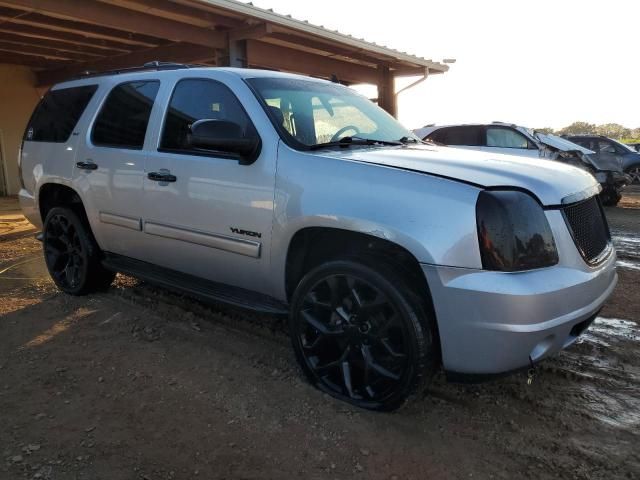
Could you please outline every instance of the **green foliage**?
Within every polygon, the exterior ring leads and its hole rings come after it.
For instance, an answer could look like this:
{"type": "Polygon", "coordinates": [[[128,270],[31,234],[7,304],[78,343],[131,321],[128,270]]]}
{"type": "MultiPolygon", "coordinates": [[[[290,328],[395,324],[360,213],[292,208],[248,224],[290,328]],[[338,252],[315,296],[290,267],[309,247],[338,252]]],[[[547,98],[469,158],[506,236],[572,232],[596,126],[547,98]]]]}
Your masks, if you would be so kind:
{"type": "Polygon", "coordinates": [[[638,142],[640,138],[640,128],[631,129],[615,123],[611,123],[599,125],[592,124],[585,122],[578,121],[570,125],[559,130],[555,130],[550,128],[535,129],[544,133],[552,133],[558,135],[596,134],[620,140],[629,143],[638,142]]]}

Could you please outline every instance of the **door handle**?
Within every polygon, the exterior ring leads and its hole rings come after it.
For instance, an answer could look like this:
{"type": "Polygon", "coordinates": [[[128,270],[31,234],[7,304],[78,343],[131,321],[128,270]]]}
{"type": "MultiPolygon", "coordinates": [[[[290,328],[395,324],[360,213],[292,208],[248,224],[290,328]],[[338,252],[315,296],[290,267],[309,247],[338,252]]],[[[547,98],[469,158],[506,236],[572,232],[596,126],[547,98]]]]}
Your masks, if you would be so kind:
{"type": "Polygon", "coordinates": [[[81,161],[76,163],[76,166],[81,169],[88,170],[94,170],[98,169],[98,165],[90,161],[81,161]]]}
{"type": "Polygon", "coordinates": [[[177,177],[173,175],[168,173],[158,172],[149,172],[147,176],[150,180],[154,181],[163,182],[176,182],[177,178],[177,177]]]}

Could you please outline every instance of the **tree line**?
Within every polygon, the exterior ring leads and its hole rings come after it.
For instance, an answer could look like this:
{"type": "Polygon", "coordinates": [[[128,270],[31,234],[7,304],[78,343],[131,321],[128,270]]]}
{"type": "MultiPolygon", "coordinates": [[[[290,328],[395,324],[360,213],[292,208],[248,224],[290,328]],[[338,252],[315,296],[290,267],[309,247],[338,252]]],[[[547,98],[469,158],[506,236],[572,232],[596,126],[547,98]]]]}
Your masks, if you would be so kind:
{"type": "Polygon", "coordinates": [[[557,130],[550,128],[540,128],[535,130],[545,133],[560,135],[597,134],[623,141],[640,141],[640,128],[628,128],[616,123],[611,123],[598,125],[580,121],[577,121],[564,128],[557,130]]]}

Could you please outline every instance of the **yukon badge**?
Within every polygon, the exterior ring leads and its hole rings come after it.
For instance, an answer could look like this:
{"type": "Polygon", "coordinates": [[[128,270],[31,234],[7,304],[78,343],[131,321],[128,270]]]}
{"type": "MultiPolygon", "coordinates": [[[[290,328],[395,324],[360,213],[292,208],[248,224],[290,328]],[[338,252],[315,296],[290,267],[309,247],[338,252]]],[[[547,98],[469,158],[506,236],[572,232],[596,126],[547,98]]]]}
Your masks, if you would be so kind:
{"type": "Polygon", "coordinates": [[[230,227],[230,229],[233,233],[252,237],[261,238],[261,233],[259,232],[255,232],[242,229],[234,227],[230,227]]]}

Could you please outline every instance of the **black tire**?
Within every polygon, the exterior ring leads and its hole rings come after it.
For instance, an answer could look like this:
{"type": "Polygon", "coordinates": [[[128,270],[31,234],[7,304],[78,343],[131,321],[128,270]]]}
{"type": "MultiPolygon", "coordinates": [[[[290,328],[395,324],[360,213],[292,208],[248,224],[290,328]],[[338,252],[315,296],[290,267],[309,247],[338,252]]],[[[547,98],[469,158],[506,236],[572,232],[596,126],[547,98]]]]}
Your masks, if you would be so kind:
{"type": "Polygon", "coordinates": [[[58,288],[71,295],[83,295],[108,288],[115,277],[115,273],[107,270],[103,267],[100,261],[101,252],[91,232],[87,220],[83,221],[79,215],[69,208],[55,207],[49,211],[44,222],[43,237],[43,249],[46,265],[51,277],[58,288]]]}
{"type": "Polygon", "coordinates": [[[435,320],[427,313],[422,300],[412,290],[403,276],[392,267],[377,259],[347,259],[327,262],[308,272],[300,282],[293,296],[289,321],[290,333],[296,356],[306,376],[314,386],[334,397],[366,409],[388,411],[402,406],[409,397],[420,392],[428,384],[436,370],[439,356],[435,338],[435,320]]]}
{"type": "Polygon", "coordinates": [[[615,190],[604,190],[600,195],[603,206],[614,207],[618,204],[622,197],[621,193],[615,190]]]}

